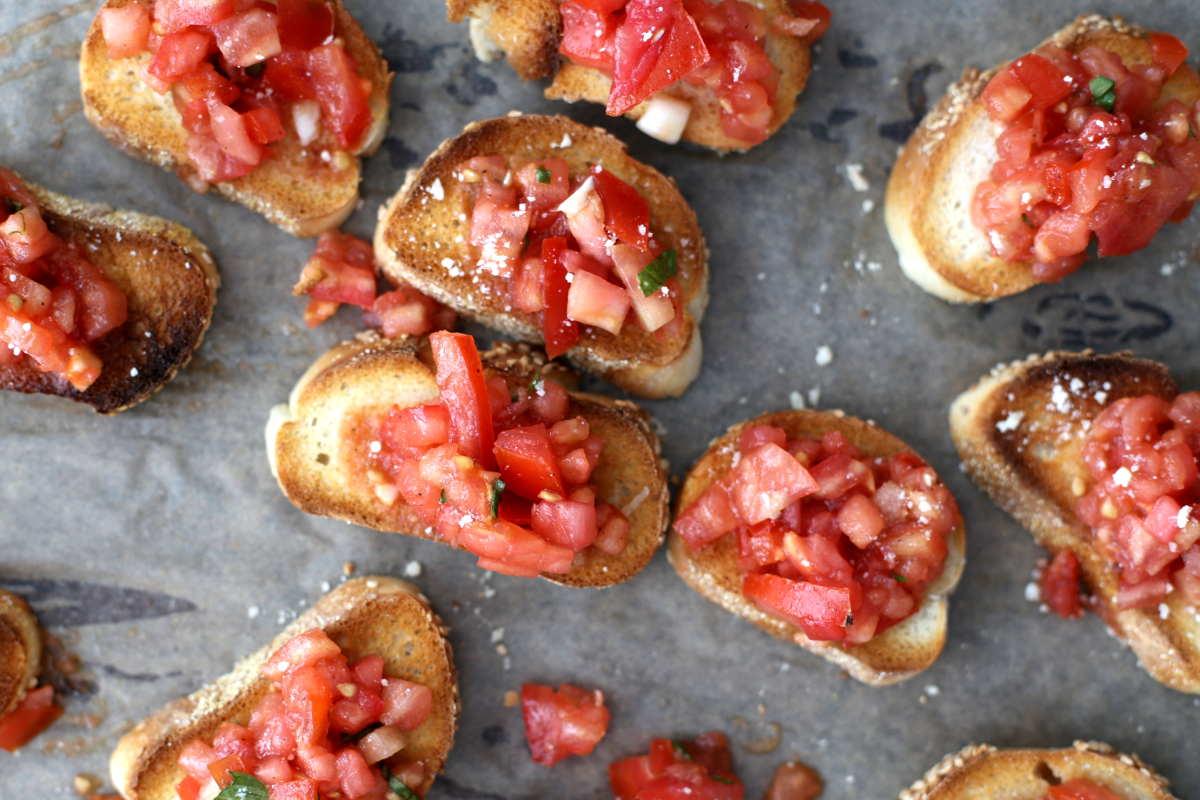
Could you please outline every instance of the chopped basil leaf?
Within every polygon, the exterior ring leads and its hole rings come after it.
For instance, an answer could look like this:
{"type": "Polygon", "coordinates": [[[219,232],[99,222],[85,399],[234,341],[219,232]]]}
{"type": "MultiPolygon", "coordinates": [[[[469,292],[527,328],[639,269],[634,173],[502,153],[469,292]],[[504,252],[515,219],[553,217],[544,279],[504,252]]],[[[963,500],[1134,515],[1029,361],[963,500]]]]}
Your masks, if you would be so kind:
{"type": "Polygon", "coordinates": [[[519,395],[515,392],[510,390],[510,399],[511,403],[517,403],[519,399],[519,395]]]}
{"type": "Polygon", "coordinates": [[[7,199],[7,203],[10,210],[10,214],[18,213],[24,209],[24,205],[18,201],[13,199],[7,199]]]}
{"type": "Polygon", "coordinates": [[[233,783],[228,787],[224,789],[216,796],[215,800],[268,800],[268,791],[265,785],[258,778],[244,773],[230,770],[229,774],[233,779],[233,783]]]}
{"type": "Polygon", "coordinates": [[[536,392],[538,384],[542,381],[541,377],[540,370],[537,370],[533,379],[531,383],[527,389],[531,392],[536,392]]]}
{"type": "Polygon", "coordinates": [[[692,761],[694,760],[690,754],[680,742],[676,741],[671,741],[672,747],[675,752],[676,757],[688,761],[692,761]]]}
{"type": "Polygon", "coordinates": [[[1093,96],[1094,102],[1108,112],[1112,113],[1116,98],[1114,89],[1115,83],[1110,78],[1103,76],[1098,76],[1090,82],[1089,87],[1093,96]]]}
{"type": "Polygon", "coordinates": [[[677,255],[675,249],[668,249],[656,258],[638,273],[639,285],[644,297],[648,297],[661,288],[667,281],[678,273],[677,264],[677,255]]]}
{"type": "Polygon", "coordinates": [[[1028,217],[1028,215],[1023,212],[1022,216],[1022,220],[1028,227],[1033,228],[1035,227],[1028,217]]]}
{"type": "Polygon", "coordinates": [[[536,169],[536,178],[539,184],[550,184],[552,178],[550,170],[539,164],[536,169]]]}
{"type": "Polygon", "coordinates": [[[730,785],[734,785],[735,781],[727,779],[717,776],[709,774],[711,779],[723,784],[730,785]]]}
{"type": "Polygon", "coordinates": [[[398,778],[393,775],[386,764],[380,764],[382,774],[388,784],[390,790],[404,800],[420,800],[419,796],[410,788],[398,778]]]}
{"type": "Polygon", "coordinates": [[[22,220],[22,226],[20,230],[15,230],[8,233],[9,236],[15,235],[22,234],[26,233],[26,219],[23,213],[23,209],[15,212],[14,211],[15,215],[19,215],[22,220]]]}
{"type": "Polygon", "coordinates": [[[1151,41],[1151,37],[1149,32],[1144,30],[1140,30],[1137,35],[1147,41],[1151,41]]]}
{"type": "Polygon", "coordinates": [[[493,485],[492,494],[492,518],[498,517],[498,511],[502,495],[506,488],[504,481],[497,478],[493,485]]]}
{"type": "Polygon", "coordinates": [[[265,66],[265,62],[258,62],[247,67],[246,72],[252,76],[257,76],[261,74],[265,66]]]}
{"type": "Polygon", "coordinates": [[[893,578],[900,582],[907,582],[907,578],[897,572],[893,572],[893,578]]]}
{"type": "Polygon", "coordinates": [[[441,491],[439,499],[439,504],[444,504],[448,502],[446,494],[444,487],[441,491]]]}

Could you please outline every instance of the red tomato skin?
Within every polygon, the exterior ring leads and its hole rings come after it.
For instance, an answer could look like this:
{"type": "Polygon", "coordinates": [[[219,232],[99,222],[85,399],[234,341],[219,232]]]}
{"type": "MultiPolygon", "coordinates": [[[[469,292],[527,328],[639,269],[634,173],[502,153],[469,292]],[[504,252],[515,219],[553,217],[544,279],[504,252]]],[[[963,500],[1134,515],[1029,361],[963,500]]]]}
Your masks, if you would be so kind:
{"type": "Polygon", "coordinates": [[[30,691],[16,708],[0,720],[0,748],[9,752],[14,752],[39,734],[64,712],[53,701],[53,687],[46,685],[30,691]]]}
{"type": "Polygon", "coordinates": [[[490,403],[480,358],[473,338],[469,335],[441,331],[429,335],[437,367],[437,381],[441,394],[440,401],[450,413],[451,442],[457,444],[461,452],[476,461],[487,471],[495,471],[494,438],[490,403]]]}
{"type": "Polygon", "coordinates": [[[1079,586],[1079,568],[1077,559],[1073,551],[1065,547],[1053,559],[1043,572],[1040,583],[1042,599],[1050,609],[1063,618],[1070,619],[1082,617],[1079,586]]]}
{"type": "Polygon", "coordinates": [[[645,199],[632,186],[597,164],[591,167],[591,174],[595,178],[597,190],[604,205],[606,227],[618,238],[644,251],[649,247],[649,232],[650,218],[649,207],[645,199]]]}
{"type": "Polygon", "coordinates": [[[506,490],[502,496],[498,511],[500,517],[513,524],[528,527],[532,525],[533,504],[528,500],[506,490]]]}
{"type": "Polygon", "coordinates": [[[807,636],[815,641],[839,641],[845,637],[845,628],[851,616],[850,592],[842,587],[826,587],[815,584],[789,580],[776,575],[762,574],[752,574],[743,577],[743,593],[768,613],[783,617],[803,630],[807,636]]]}
{"type": "Polygon", "coordinates": [[[673,522],[673,528],[694,551],[739,526],[740,521],[723,482],[717,482],[712,485],[673,522]]]}
{"type": "Polygon", "coordinates": [[[1118,796],[1100,785],[1085,778],[1072,778],[1056,786],[1050,786],[1047,791],[1047,800],[1119,800],[1118,796]]]}
{"type": "Polygon", "coordinates": [[[543,278],[543,332],[545,340],[547,357],[553,359],[565,352],[576,344],[579,338],[578,324],[567,317],[569,286],[567,282],[565,262],[566,240],[559,237],[552,237],[543,241],[542,248],[543,278]]]}
{"type": "Polygon", "coordinates": [[[522,711],[532,759],[536,763],[549,767],[570,755],[588,755],[604,736],[608,726],[610,715],[599,692],[589,693],[568,684],[561,685],[557,691],[548,686],[527,684],[521,687],[522,711]]]}
{"type": "Polygon", "coordinates": [[[330,125],[341,147],[349,149],[356,147],[371,124],[372,118],[368,105],[368,93],[365,89],[344,49],[334,44],[320,46],[308,51],[308,71],[316,97],[322,108],[322,123],[330,125]]]}
{"type": "Polygon", "coordinates": [[[612,89],[605,112],[610,116],[618,116],[706,63],[711,58],[695,21],[684,9],[679,0],[630,0],[625,9],[625,23],[617,30],[612,89]],[[656,32],[664,30],[665,34],[655,38],[656,32]]]}
{"type": "Polygon", "coordinates": [[[335,31],[335,17],[332,4],[323,0],[276,0],[279,17],[279,36],[283,49],[308,50],[327,43],[332,39],[335,31]]]}
{"type": "Polygon", "coordinates": [[[1163,68],[1167,76],[1171,75],[1184,63],[1190,51],[1178,38],[1170,34],[1161,32],[1150,32],[1149,36],[1152,50],[1152,59],[1153,63],[1163,68]]]}
{"type": "Polygon", "coordinates": [[[820,38],[827,31],[830,26],[832,14],[829,8],[817,0],[791,0],[791,6],[797,17],[804,19],[816,20],[817,24],[809,33],[806,40],[810,45],[820,38]]]}
{"type": "Polygon", "coordinates": [[[494,448],[498,469],[506,487],[506,493],[510,491],[530,501],[536,501],[541,492],[546,491],[562,496],[566,493],[545,425],[539,424],[503,431],[496,438],[494,448]]]}
{"type": "Polygon", "coordinates": [[[587,503],[564,499],[550,503],[545,501],[534,504],[532,512],[532,529],[536,535],[553,545],[577,552],[592,544],[598,534],[594,502],[587,503]]]}

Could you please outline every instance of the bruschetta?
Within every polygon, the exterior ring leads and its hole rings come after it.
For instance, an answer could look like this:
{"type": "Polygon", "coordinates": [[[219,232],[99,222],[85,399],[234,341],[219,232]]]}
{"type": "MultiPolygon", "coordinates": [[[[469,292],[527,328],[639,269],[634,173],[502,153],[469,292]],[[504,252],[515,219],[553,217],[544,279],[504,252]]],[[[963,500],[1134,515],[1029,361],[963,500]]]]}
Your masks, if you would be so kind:
{"type": "Polygon", "coordinates": [[[190,230],[161,218],[69,198],[24,182],[12,172],[0,167],[0,229],[7,234],[0,246],[0,268],[4,288],[0,317],[0,388],[59,396],[90,405],[103,414],[114,413],[144,400],[171,379],[190,359],[210,324],[220,278],[210,251],[190,230]]]}
{"type": "Polygon", "coordinates": [[[642,570],[662,542],[668,519],[665,468],[648,414],[632,403],[565,390],[559,381],[571,386],[573,375],[524,345],[500,344],[478,355],[469,336],[442,332],[425,339],[386,340],[371,332],[334,348],[311,366],[296,386],[287,405],[274,408],[266,431],[268,456],[284,494],[303,511],[461,547],[479,558],[479,566],[512,575],[542,577],[569,587],[601,587],[623,582],[642,570]]]}
{"type": "Polygon", "coordinates": [[[872,685],[887,685],[910,677],[931,665],[941,652],[946,636],[948,596],[957,584],[965,562],[965,530],[955,501],[932,469],[903,442],[874,425],[843,414],[802,410],[766,414],[735,426],[713,443],[688,474],[678,494],[667,555],[681,579],[703,596],[776,637],[797,644],[837,664],[854,677],[872,685]]]}
{"type": "Polygon", "coordinates": [[[1185,62],[1187,48],[1171,34],[1148,32],[1120,19],[1093,15],[1080,17],[1029,54],[984,72],[969,68],[924,119],[899,156],[888,183],[884,216],[904,273],[924,290],[951,302],[984,302],[1020,292],[1038,283],[1058,281],[1081,266],[1087,246],[1094,236],[1101,256],[1126,254],[1146,246],[1165,222],[1182,220],[1200,194],[1200,142],[1194,135],[1200,78],[1185,62]]]}
{"type": "Polygon", "coordinates": [[[1137,757],[1118,753],[1105,743],[1076,741],[1070,749],[999,749],[989,745],[971,745],[946,757],[909,788],[900,794],[900,800],[964,800],[968,798],[1018,800],[1174,800],[1167,781],[1137,757]]]}
{"type": "Polygon", "coordinates": [[[707,247],[695,216],[671,179],[629,157],[623,144],[605,132],[558,117],[514,114],[468,125],[463,134],[444,142],[381,210],[375,237],[376,260],[392,284],[406,283],[461,313],[515,338],[544,343],[549,356],[564,354],[572,363],[643,397],[680,396],[700,371],[702,345],[699,326],[708,300],[707,247]]]}
{"type": "Polygon", "coordinates": [[[457,678],[446,628],[414,585],[393,578],[378,576],[351,579],[318,601],[265,647],[239,663],[233,671],[192,694],[170,703],[132,728],[119,742],[110,759],[111,780],[125,800],[186,800],[213,795],[237,781],[252,788],[240,797],[266,796],[265,785],[282,797],[330,796],[332,791],[367,800],[383,800],[390,790],[402,796],[424,795],[441,771],[453,743],[460,707],[457,678]]]}
{"type": "Polygon", "coordinates": [[[150,4],[132,0],[107,0],[91,27],[81,49],[80,73],[84,111],[89,121],[111,142],[131,155],[174,172],[200,193],[212,190],[259,213],[289,233],[306,238],[339,226],[357,205],[362,156],[375,152],[387,128],[391,73],[377,48],[338,0],[288,0],[272,5],[236,4],[230,0],[175,0],[150,4]]]}
{"type": "Polygon", "coordinates": [[[672,145],[681,138],[722,152],[747,150],[777,131],[790,116],[810,74],[810,45],[829,25],[829,10],[819,3],[773,0],[757,3],[729,0],[717,4],[688,0],[608,0],[601,2],[542,0],[448,0],[449,20],[457,22],[470,18],[470,37],[478,58],[487,62],[504,53],[522,79],[554,78],[544,95],[569,102],[584,100],[605,105],[609,116],[625,115],[638,121],[639,129],[672,145]]]}
{"type": "Polygon", "coordinates": [[[62,714],[62,709],[54,704],[53,686],[37,687],[43,652],[42,634],[35,617],[25,601],[13,593],[0,589],[0,749],[14,752],[43,730],[62,714]]]}
{"type": "Polygon", "coordinates": [[[1089,353],[1054,352],[998,367],[957,398],[950,409],[950,431],[966,471],[985,493],[1056,555],[1042,584],[1046,604],[1066,616],[1077,615],[1080,580],[1085,588],[1086,602],[1133,651],[1153,678],[1180,691],[1200,693],[1200,623],[1193,610],[1200,605],[1200,521],[1190,515],[1196,501],[1196,457],[1186,433],[1200,423],[1200,393],[1181,393],[1164,366],[1126,354],[1102,355],[1089,353]]]}

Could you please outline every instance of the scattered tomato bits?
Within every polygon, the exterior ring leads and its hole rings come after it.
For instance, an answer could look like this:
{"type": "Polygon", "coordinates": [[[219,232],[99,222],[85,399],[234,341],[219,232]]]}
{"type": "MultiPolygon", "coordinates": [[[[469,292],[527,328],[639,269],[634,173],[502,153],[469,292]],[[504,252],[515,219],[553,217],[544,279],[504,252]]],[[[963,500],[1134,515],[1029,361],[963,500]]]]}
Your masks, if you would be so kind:
{"type": "Polygon", "coordinates": [[[1093,44],[1075,55],[1051,42],[1014,61],[992,79],[981,95],[990,119],[1004,127],[995,144],[999,158],[988,179],[978,187],[972,209],[973,222],[988,235],[994,256],[1012,261],[1032,260],[1034,278],[1053,283],[1080,268],[1093,233],[1098,240],[1098,255],[1125,255],[1146,246],[1165,222],[1184,220],[1200,193],[1200,142],[1195,133],[1199,108],[1174,99],[1159,105],[1163,84],[1183,63],[1189,51],[1174,35],[1148,33],[1152,63],[1127,66],[1118,55],[1093,44]]]}
{"type": "Polygon", "coordinates": [[[322,630],[314,629],[298,635],[278,650],[260,669],[273,683],[245,725],[222,723],[210,745],[198,739],[184,745],[177,761],[188,775],[175,788],[180,800],[197,800],[239,783],[262,791],[243,795],[293,800],[341,795],[352,800],[385,800],[394,781],[419,788],[426,774],[422,761],[395,763],[408,742],[408,735],[422,726],[432,709],[432,691],[424,685],[384,676],[384,661],[378,654],[366,655],[350,664],[339,648],[322,630]],[[391,768],[382,762],[393,759],[391,768]]]}
{"type": "Polygon", "coordinates": [[[315,327],[333,315],[343,302],[363,308],[363,322],[370,327],[380,329],[387,338],[394,338],[403,335],[416,335],[453,328],[458,317],[454,311],[405,284],[377,296],[376,266],[372,244],[349,234],[336,231],[321,233],[313,255],[305,265],[292,291],[294,295],[308,295],[310,299],[305,311],[305,322],[308,327],[315,327]]]}
{"type": "Polygon", "coordinates": [[[570,755],[588,755],[607,732],[610,715],[600,691],[589,692],[568,684],[561,684],[557,691],[549,686],[526,684],[521,687],[521,703],[526,733],[533,761],[548,767],[570,755]]]}
{"type": "Polygon", "coordinates": [[[744,800],[744,787],[734,772],[727,737],[719,732],[713,731],[701,735],[695,740],[654,739],[651,743],[649,754],[623,759],[609,765],[609,778],[615,800],[669,800],[686,797],[690,800],[744,800]]]}
{"type": "Polygon", "coordinates": [[[822,793],[824,785],[820,775],[811,767],[799,761],[787,761],[779,765],[774,772],[770,783],[764,795],[764,800],[815,800],[822,793]]]}
{"type": "Polygon", "coordinates": [[[1192,607],[1200,607],[1200,521],[1192,515],[1197,503],[1197,455],[1200,451],[1200,392],[1182,393],[1171,403],[1152,396],[1120,399],[1108,406],[1093,422],[1082,455],[1093,485],[1076,502],[1075,512],[1080,520],[1091,527],[1101,553],[1120,570],[1117,605],[1122,609],[1160,606],[1174,590],[1192,607]]]}
{"type": "Polygon", "coordinates": [[[292,130],[301,145],[314,143],[324,126],[333,135],[329,145],[350,151],[359,146],[373,121],[368,105],[371,82],[357,74],[358,65],[335,36],[336,12],[329,0],[279,0],[274,4],[216,0],[158,0],[151,5],[134,1],[121,7],[101,9],[99,19],[109,58],[122,60],[149,51],[152,56],[139,67],[140,78],[159,95],[170,91],[189,136],[186,146],[188,159],[204,182],[222,182],[245,176],[276,153],[266,145],[286,138],[285,120],[292,120],[292,130]]]}
{"type": "Polygon", "coordinates": [[[840,641],[846,645],[860,644],[915,614],[925,587],[942,574],[948,539],[961,520],[952,496],[930,467],[915,454],[906,453],[887,458],[868,458],[839,431],[827,432],[820,441],[809,439],[787,440],[785,430],[771,426],[752,426],[743,430],[732,469],[698,498],[675,520],[674,530],[695,550],[732,531],[736,538],[743,593],[764,611],[801,628],[813,641],[840,641]]]}
{"type": "Polygon", "coordinates": [[[1039,583],[1040,595],[1042,600],[1048,608],[1063,618],[1070,619],[1081,617],[1083,612],[1080,594],[1078,559],[1070,549],[1064,549],[1058,552],[1042,572],[1039,583]]]}
{"type": "Polygon", "coordinates": [[[126,295],[88,260],[76,242],[61,240],[48,230],[39,206],[14,173],[0,166],[0,280],[0,365],[20,363],[26,357],[43,372],[55,372],[67,380],[76,390],[85,391],[101,374],[102,361],[91,345],[126,322],[128,312],[126,295]]]}
{"type": "Polygon", "coordinates": [[[15,752],[39,734],[63,714],[63,710],[54,704],[53,687],[46,685],[28,692],[20,704],[8,714],[0,718],[0,748],[11,753],[15,752]]]}

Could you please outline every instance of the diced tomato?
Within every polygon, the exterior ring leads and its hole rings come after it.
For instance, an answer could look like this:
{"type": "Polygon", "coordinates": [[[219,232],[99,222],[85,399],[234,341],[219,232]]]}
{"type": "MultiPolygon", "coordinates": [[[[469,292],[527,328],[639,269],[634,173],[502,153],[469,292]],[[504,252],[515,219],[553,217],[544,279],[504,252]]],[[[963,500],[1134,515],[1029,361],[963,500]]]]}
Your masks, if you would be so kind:
{"type": "Polygon", "coordinates": [[[1068,619],[1082,617],[1079,587],[1079,571],[1078,562],[1073,551],[1067,547],[1058,552],[1043,573],[1040,584],[1042,599],[1050,609],[1060,616],[1068,619]]]}
{"type": "Polygon", "coordinates": [[[1087,778],[1071,778],[1056,786],[1052,785],[1047,788],[1047,800],[1119,800],[1119,796],[1087,778]]]}
{"type": "Polygon", "coordinates": [[[490,402],[477,349],[471,336],[443,331],[431,334],[430,341],[437,366],[436,376],[441,394],[440,401],[448,410],[450,417],[450,439],[465,455],[480,463],[487,471],[495,468],[493,451],[494,438],[490,402]]]}
{"type": "Polygon", "coordinates": [[[675,318],[675,308],[669,297],[660,291],[653,292],[648,297],[642,291],[638,277],[640,273],[654,258],[650,252],[644,252],[624,243],[618,243],[612,247],[612,256],[617,274],[628,291],[634,311],[642,327],[651,332],[663,327],[675,318]]]}
{"type": "Polygon", "coordinates": [[[306,264],[293,290],[293,294],[307,294],[319,300],[350,303],[362,307],[371,308],[375,302],[376,281],[374,270],[355,267],[345,262],[332,261],[315,254],[306,264]]]}
{"type": "Polygon", "coordinates": [[[663,739],[652,740],[649,755],[624,759],[609,765],[610,785],[617,800],[742,800],[745,788],[733,772],[727,737],[715,731],[704,734],[695,741],[674,742],[663,739]]]}
{"type": "Polygon", "coordinates": [[[568,293],[566,315],[568,319],[579,323],[598,327],[614,335],[619,334],[631,306],[629,291],[587,271],[580,270],[573,273],[568,293]]]}
{"type": "Polygon", "coordinates": [[[565,159],[547,159],[537,162],[528,162],[514,173],[515,182],[520,187],[523,201],[531,211],[536,212],[557,208],[569,196],[569,167],[565,159]]]}
{"type": "Polygon", "coordinates": [[[567,684],[562,684],[557,691],[548,686],[526,684],[521,687],[522,709],[527,737],[533,761],[549,767],[570,755],[589,755],[606,732],[610,716],[600,692],[588,692],[567,684]]]}
{"type": "Polygon", "coordinates": [[[578,325],[567,316],[569,285],[566,280],[564,256],[566,245],[565,239],[554,237],[544,241],[542,247],[543,283],[543,330],[547,356],[552,359],[565,352],[577,343],[579,336],[578,325]]]}
{"type": "Polygon", "coordinates": [[[297,779],[269,785],[268,790],[269,800],[319,800],[318,783],[310,778],[302,777],[297,779]]]}
{"type": "Polygon", "coordinates": [[[550,544],[532,533],[498,518],[491,529],[474,524],[468,525],[461,530],[461,541],[464,548],[490,562],[509,565],[519,570],[519,574],[546,572],[565,574],[571,569],[574,553],[570,550],[550,544]]]}
{"type": "Polygon", "coordinates": [[[594,503],[578,502],[574,500],[564,499],[556,501],[541,501],[534,504],[532,512],[532,529],[535,534],[551,544],[573,552],[577,552],[592,544],[598,535],[594,503]]]}
{"type": "MultiPolygon", "coordinates": [[[[612,72],[615,44],[615,35],[618,25],[618,18],[611,12],[594,8],[593,3],[577,2],[573,0],[563,0],[559,6],[563,22],[563,35],[559,51],[573,62],[579,65],[612,72]]],[[[625,0],[620,0],[620,6],[624,5],[625,0]]]]}
{"type": "Polygon", "coordinates": [[[697,549],[714,540],[723,534],[736,528],[741,522],[722,481],[711,486],[674,521],[673,528],[692,549],[697,549]]]}
{"type": "Polygon", "coordinates": [[[369,95],[348,56],[342,48],[335,44],[326,44],[308,51],[308,73],[317,101],[321,104],[323,120],[327,122],[334,133],[341,147],[350,149],[358,146],[373,120],[367,102],[369,95]]]}
{"type": "Polygon", "coordinates": [[[274,110],[267,108],[257,108],[243,113],[242,117],[245,122],[247,132],[251,140],[257,144],[265,144],[284,139],[286,134],[278,115],[274,110]]]}
{"type": "Polygon", "coordinates": [[[832,13],[820,0],[791,0],[791,7],[798,18],[809,20],[815,20],[817,25],[808,33],[807,40],[810,45],[820,38],[829,28],[831,21],[832,13]]]}
{"type": "Polygon", "coordinates": [[[279,35],[282,46],[286,49],[299,50],[308,50],[327,43],[334,37],[335,26],[335,16],[332,3],[322,0],[276,0],[279,17],[279,35]]]}
{"type": "Polygon", "coordinates": [[[146,50],[151,30],[151,15],[148,7],[138,2],[130,2],[119,8],[104,7],[99,13],[99,19],[109,59],[120,59],[137,55],[146,50]]]}
{"type": "MultiPolygon", "coordinates": [[[[285,49],[282,53],[267,61],[262,77],[265,84],[269,86],[284,100],[297,101],[316,100],[315,90],[308,78],[308,59],[305,51],[285,49]]],[[[283,17],[281,11],[281,42],[284,38],[283,29],[283,17]]]]}
{"type": "Polygon", "coordinates": [[[648,203],[634,188],[598,164],[591,167],[591,174],[596,182],[596,187],[604,206],[606,227],[619,239],[641,250],[647,250],[649,242],[649,228],[650,220],[648,203]]]}
{"type": "Polygon", "coordinates": [[[499,472],[506,485],[506,489],[531,501],[537,500],[542,492],[549,492],[562,497],[566,493],[547,431],[543,424],[505,430],[496,437],[494,450],[499,472]]]}
{"type": "Polygon", "coordinates": [[[229,17],[213,25],[211,29],[216,38],[217,47],[230,65],[237,67],[247,67],[265,60],[282,52],[276,14],[256,7],[229,17]]]}
{"type": "Polygon", "coordinates": [[[215,24],[235,13],[235,0],[155,0],[153,7],[154,20],[166,34],[171,34],[192,26],[202,27],[215,24]]]}
{"type": "Polygon", "coordinates": [[[502,496],[498,511],[500,517],[513,524],[527,527],[532,525],[533,502],[521,497],[515,493],[511,493],[506,490],[502,496]]]}
{"type": "Polygon", "coordinates": [[[27,692],[24,698],[16,708],[0,719],[0,748],[13,753],[39,734],[64,712],[53,701],[53,687],[47,685],[27,692]]]}
{"type": "Polygon", "coordinates": [[[1047,109],[1070,95],[1074,89],[1072,78],[1046,58],[1033,52],[1013,61],[1009,68],[1017,78],[1031,94],[1033,106],[1039,109],[1047,109]]]}
{"type": "Polygon", "coordinates": [[[167,84],[172,83],[201,67],[215,47],[215,41],[211,32],[194,29],[189,29],[166,35],[154,56],[146,67],[146,71],[155,78],[167,84]]]}
{"type": "Polygon", "coordinates": [[[447,408],[440,404],[430,404],[405,408],[394,406],[388,413],[380,428],[380,438],[390,451],[400,451],[421,449],[439,446],[450,441],[450,417],[447,408]]]}
{"type": "Polygon", "coordinates": [[[779,446],[767,443],[744,455],[730,473],[729,494],[731,503],[742,523],[753,524],[774,516],[796,500],[816,491],[819,487],[811,474],[792,456],[779,446]]]}
{"type": "Polygon", "coordinates": [[[751,574],[743,578],[743,594],[766,612],[780,616],[802,629],[809,638],[815,641],[841,640],[846,636],[845,628],[852,620],[849,590],[841,587],[828,587],[806,582],[794,581],[774,575],[765,574],[761,575],[751,574]]]}
{"type": "Polygon", "coordinates": [[[341,650],[322,630],[313,629],[295,637],[274,653],[264,664],[262,668],[263,673],[273,681],[280,682],[286,673],[292,669],[308,665],[312,665],[323,659],[335,657],[341,650]]]}
{"type": "Polygon", "coordinates": [[[1175,36],[1167,33],[1159,32],[1151,32],[1149,36],[1152,50],[1152,57],[1153,63],[1163,69],[1166,76],[1171,76],[1186,59],[1189,53],[1188,48],[1175,36]]]}
{"type": "Polygon", "coordinates": [[[679,0],[630,0],[625,7],[625,20],[616,33],[616,53],[613,69],[613,83],[606,111],[611,117],[619,115],[703,65],[710,57],[695,20],[684,10],[679,0]]]}
{"type": "Polygon", "coordinates": [[[432,690],[427,686],[417,683],[396,678],[389,678],[382,694],[385,709],[379,718],[385,725],[394,725],[405,731],[415,731],[425,722],[432,708],[433,698],[432,690]]]}
{"type": "Polygon", "coordinates": [[[1000,71],[985,87],[982,98],[990,118],[995,121],[1004,122],[1014,119],[1028,108],[1033,99],[1033,94],[1010,69],[1000,71]]]}
{"type": "Polygon", "coordinates": [[[249,133],[245,118],[240,114],[211,95],[207,101],[213,137],[224,155],[248,165],[254,166],[261,162],[267,153],[262,146],[254,142],[249,133]]]}

